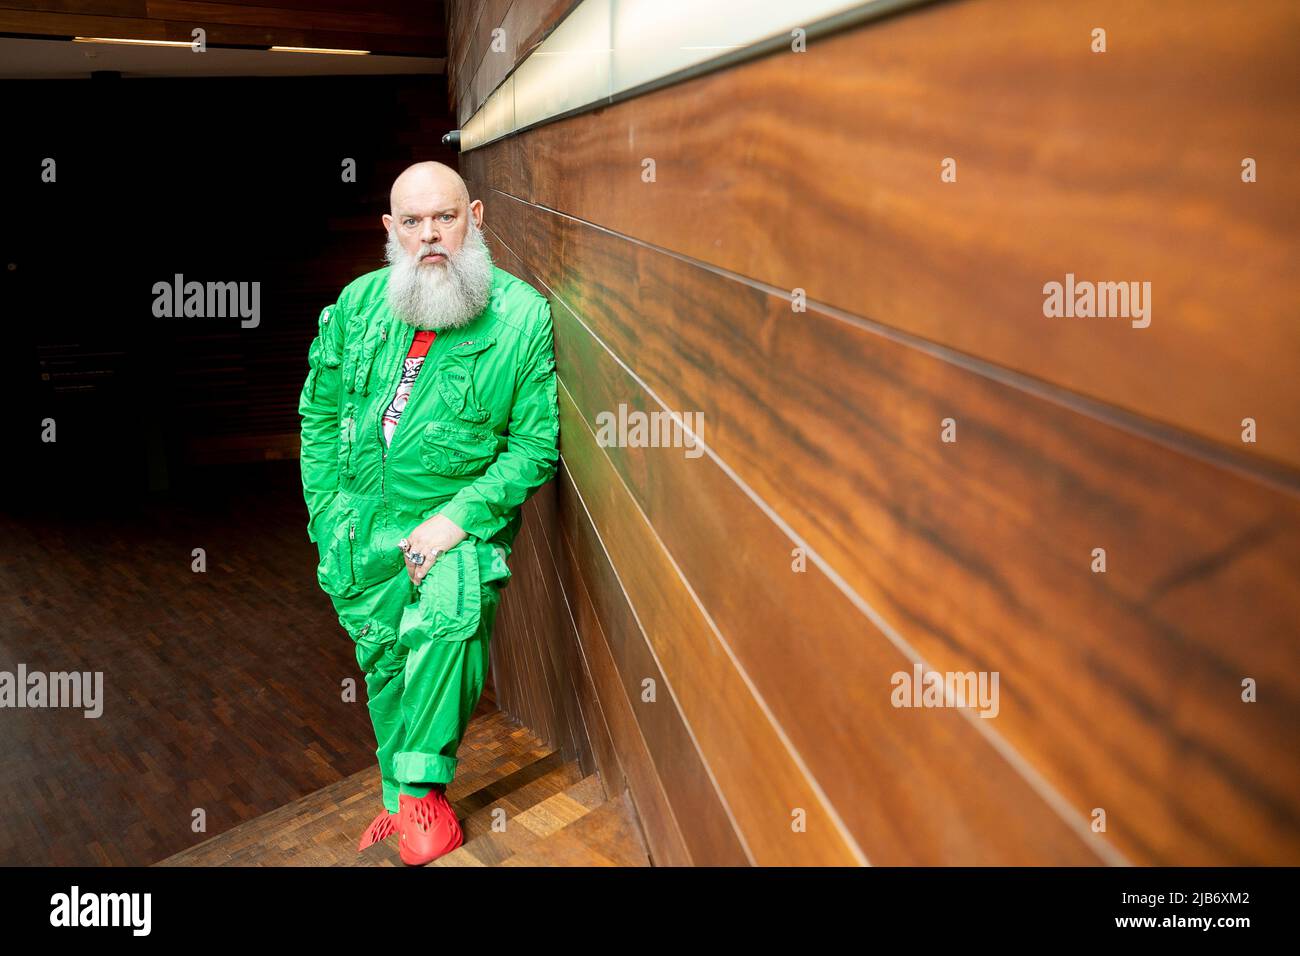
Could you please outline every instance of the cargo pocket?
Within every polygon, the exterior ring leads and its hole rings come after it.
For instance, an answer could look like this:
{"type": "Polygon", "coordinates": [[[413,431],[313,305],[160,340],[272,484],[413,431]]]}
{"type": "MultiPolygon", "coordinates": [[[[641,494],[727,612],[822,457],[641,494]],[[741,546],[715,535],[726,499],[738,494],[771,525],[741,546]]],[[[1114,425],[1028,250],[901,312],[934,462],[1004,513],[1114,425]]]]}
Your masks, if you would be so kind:
{"type": "Polygon", "coordinates": [[[358,584],[355,567],[356,561],[355,557],[357,536],[358,512],[354,506],[340,509],[331,540],[325,549],[318,567],[318,582],[324,592],[335,597],[348,598],[358,596],[364,590],[358,584]]]}
{"type": "Polygon", "coordinates": [[[432,422],[425,426],[421,440],[420,451],[421,463],[433,474],[445,476],[460,476],[482,473],[496,456],[496,438],[491,431],[454,426],[441,422],[432,422]]]}
{"type": "Polygon", "coordinates": [[[359,391],[368,396],[372,370],[381,344],[386,342],[388,334],[386,327],[371,324],[365,316],[359,316],[349,331],[350,341],[346,348],[342,366],[342,379],[346,390],[350,393],[359,391]]]}
{"type": "Polygon", "coordinates": [[[318,319],[318,333],[311,343],[308,356],[309,372],[306,389],[308,399],[314,401],[319,380],[325,370],[338,368],[341,363],[335,340],[335,330],[330,324],[336,306],[330,306],[323,309],[318,319]]]}
{"type": "Polygon", "coordinates": [[[482,610],[482,601],[476,539],[469,537],[438,557],[419,585],[416,601],[404,608],[397,639],[413,650],[428,640],[450,642],[463,641],[473,637],[479,627],[482,610]]]}
{"type": "Polygon", "coordinates": [[[364,619],[359,622],[346,620],[341,618],[341,622],[352,638],[356,648],[356,658],[359,668],[367,675],[386,667],[400,666],[399,656],[391,654],[396,645],[397,633],[393,627],[373,619],[364,619]]]}

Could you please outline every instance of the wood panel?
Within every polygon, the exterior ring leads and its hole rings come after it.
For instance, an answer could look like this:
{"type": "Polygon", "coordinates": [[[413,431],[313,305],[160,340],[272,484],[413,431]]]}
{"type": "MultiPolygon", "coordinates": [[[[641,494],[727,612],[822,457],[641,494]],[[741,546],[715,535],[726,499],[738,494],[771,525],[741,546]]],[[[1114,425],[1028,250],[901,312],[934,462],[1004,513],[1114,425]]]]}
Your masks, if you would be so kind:
{"type": "MultiPolygon", "coordinates": [[[[13,500],[0,520],[8,556],[0,565],[0,604],[6,621],[0,646],[0,670],[100,672],[102,715],[88,720],[80,709],[5,709],[0,748],[0,864],[7,866],[142,866],[202,840],[192,829],[192,810],[203,809],[208,834],[216,834],[374,765],[375,742],[354,649],[315,580],[316,550],[303,534],[306,519],[296,461],[213,470],[209,481],[186,494],[145,500],[100,490],[101,481],[84,481],[87,460],[82,459],[75,489],[32,489],[13,500]],[[206,551],[206,572],[190,569],[196,546],[206,551]],[[361,686],[355,701],[342,698],[345,679],[361,686]]],[[[102,472],[125,466],[121,453],[96,464],[102,472]]]]}
{"type": "MultiPolygon", "coordinates": [[[[837,656],[822,646],[868,630],[860,615],[819,571],[811,569],[797,602],[782,600],[789,585],[789,549],[779,532],[707,458],[686,477],[671,458],[638,458],[636,449],[609,451],[614,459],[637,458],[627,472],[613,471],[587,430],[592,416],[577,414],[567,390],[583,395],[585,408],[614,408],[619,400],[641,408],[640,387],[624,377],[592,338],[583,336],[562,303],[551,300],[562,383],[562,449],[570,469],[670,683],[691,682],[675,693],[757,862],[832,861],[831,845],[787,844],[779,834],[788,828],[790,808],[808,805],[792,798],[801,787],[812,787],[820,805],[810,811],[810,831],[845,829],[873,862],[1084,862],[1098,859],[955,710],[943,711],[935,721],[900,721],[888,701],[889,674],[909,664],[882,639],[827,669],[826,660],[837,656]],[[704,563],[713,574],[687,576],[708,623],[704,630],[647,610],[680,571],[660,557],[658,540],[639,541],[652,524],[679,565],[704,563]],[[770,720],[792,744],[786,757],[777,749],[766,760],[797,760],[801,780],[760,762],[770,720]],[[718,590],[738,544],[745,559],[744,587],[732,592],[724,615],[718,590]],[[696,722],[729,727],[727,736],[706,736],[696,722]],[[654,501],[628,497],[624,482],[649,499],[644,483],[655,485],[654,501]],[[723,690],[741,678],[760,692],[723,690]],[[771,636],[796,634],[802,639],[774,645],[771,636]],[[693,542],[689,559],[678,550],[683,537],[693,542]],[[881,773],[892,779],[887,791],[878,787],[881,773]]],[[[531,235],[506,218],[507,234],[531,235]]]]}
{"type": "Polygon", "coordinates": [[[629,786],[657,865],[737,866],[750,862],[711,775],[675,702],[667,697],[671,688],[664,676],[566,469],[559,484],[562,506],[558,513],[564,524],[569,589],[580,612],[580,633],[594,635],[590,656],[603,671],[603,683],[622,702],[632,702],[627,714],[636,724],[622,729],[618,739],[634,761],[629,760],[629,786]],[[644,681],[653,680],[657,697],[650,702],[643,699],[644,681]]]}
{"type": "MultiPolygon", "coordinates": [[[[1300,769],[1288,757],[1300,696],[1291,661],[1290,623],[1300,617],[1300,507],[1295,496],[1176,452],[812,309],[793,324],[787,301],[567,219],[514,202],[526,222],[530,250],[552,250],[536,259],[542,278],[670,408],[703,411],[708,445],[928,661],[941,670],[1002,670],[1004,708],[995,725],[1080,805],[1105,798],[1142,822],[1122,839],[1127,853],[1154,862],[1265,862],[1300,850],[1300,769]],[[1266,705],[1243,706],[1239,686],[1245,675],[1267,683],[1276,693],[1266,705]],[[955,415],[960,437],[954,446],[940,442],[940,421],[955,415]],[[1104,576],[1090,570],[1092,548],[1105,546],[1111,566],[1104,576]]],[[[595,407],[616,409],[618,395],[595,407]]]]}
{"type": "Polygon", "coordinates": [[[470,41],[477,28],[478,20],[484,10],[484,4],[478,0],[447,0],[447,28],[448,40],[447,69],[450,91],[449,102],[453,113],[463,120],[461,105],[463,98],[460,88],[468,84],[464,65],[469,53],[470,41]]]}
{"type": "Polygon", "coordinates": [[[806,54],[776,55],[539,128],[525,137],[531,201],[853,313],[1170,425],[1253,461],[1300,465],[1300,382],[1292,362],[1267,359],[1300,355],[1300,326],[1294,320],[1300,277],[1293,263],[1300,212],[1300,181],[1284,172],[1300,148],[1300,125],[1282,120],[1297,109],[1300,6],[1280,0],[1152,5],[1113,0],[1043,4],[1032,0],[974,0],[934,5],[813,42],[806,54]],[[1045,318],[1043,286],[1070,273],[1091,281],[1151,281],[1151,326],[1138,330],[1122,319],[1045,318]],[[1259,443],[1241,444],[1241,419],[1260,422],[1259,443]],[[1091,29],[1108,28],[1109,52],[1091,53],[1091,29]],[[1259,182],[1241,182],[1243,156],[1258,160],[1259,182]],[[944,157],[957,160],[957,182],[939,180],[944,157]],[[641,182],[645,158],[656,161],[656,182],[641,182]]]}
{"type": "Polygon", "coordinates": [[[37,12],[67,13],[116,17],[145,17],[148,0],[0,0],[0,10],[21,10],[37,12]]]}
{"type": "Polygon", "coordinates": [[[536,732],[569,759],[579,757],[589,762],[587,735],[577,712],[577,696],[573,693],[574,667],[567,649],[573,644],[569,619],[562,601],[546,584],[547,567],[537,561],[533,541],[535,528],[521,528],[510,564],[513,576],[502,598],[502,626],[494,635],[493,658],[506,666],[494,667],[499,706],[522,720],[527,719],[536,732]]]}
{"type": "Polygon", "coordinates": [[[566,636],[565,675],[568,679],[566,691],[578,701],[581,709],[582,731],[588,740],[591,754],[586,760],[599,769],[606,794],[612,796],[626,788],[625,759],[620,752],[613,728],[616,719],[609,714],[609,702],[599,691],[585,642],[584,620],[580,606],[581,597],[568,579],[568,562],[561,531],[556,516],[558,491],[561,482],[558,477],[530,500],[529,507],[529,552],[518,556],[520,561],[528,561],[538,568],[564,619],[566,636]]]}
{"type": "Polygon", "coordinates": [[[736,825],[756,863],[801,865],[862,863],[862,857],[823,798],[806,777],[735,666],[648,524],[585,428],[566,391],[561,390],[561,426],[573,437],[564,439],[564,456],[590,516],[622,578],[672,690],[728,803],[736,825]],[[792,813],[799,809],[807,815],[807,833],[792,833],[792,813]]]}
{"type": "Polygon", "coordinates": [[[500,25],[513,0],[450,0],[448,5],[449,29],[449,49],[448,74],[452,92],[452,106],[462,123],[473,110],[468,105],[469,91],[485,50],[491,41],[491,31],[500,25]]]}
{"type": "Polygon", "coordinates": [[[529,52],[549,34],[579,0],[452,0],[449,11],[451,21],[448,75],[451,81],[453,110],[462,124],[480,107],[487,97],[529,52]],[[499,49],[492,49],[493,33],[497,29],[501,30],[499,49]]]}
{"type": "MultiPolygon", "coordinates": [[[[816,41],[806,56],[772,56],[514,136],[461,156],[499,243],[552,302],[561,375],[565,473],[556,513],[575,573],[564,592],[629,607],[753,861],[791,861],[752,780],[726,753],[728,734],[756,736],[769,775],[783,748],[858,862],[1277,864],[1300,859],[1300,773],[1291,739],[1300,709],[1291,635],[1300,616],[1300,437],[1294,427],[1300,335],[1286,313],[1300,287],[1290,263],[1300,188],[1285,177],[1242,183],[1241,157],[1277,168],[1300,142],[1295,125],[1277,121],[1295,110],[1296,8],[1278,3],[1190,3],[1175,7],[984,0],[940,4],[816,41]],[[889,676],[917,659],[940,671],[999,671],[999,717],[889,708],[889,676]],[[1096,280],[1151,280],[1157,309],[1147,330],[1108,320],[1044,318],[1041,285],[1068,272],[1096,280]],[[622,403],[635,410],[703,412],[708,455],[686,460],[679,449],[596,447],[593,417],[622,403]],[[1243,448],[1237,435],[1247,414],[1272,425],[1267,441],[1243,448]],[[1240,699],[1246,677],[1272,692],[1255,704],[1240,699]],[[1108,29],[1109,53],[1088,51],[1095,25],[1108,29]],[[958,158],[958,182],[939,181],[942,157],[958,158]],[[810,308],[793,312],[788,289],[806,289],[810,308]],[[1087,828],[1096,807],[1108,814],[1107,834],[1087,828]],[[793,547],[809,556],[806,574],[791,573],[793,547]],[[956,419],[957,443],[941,442],[941,421],[956,419]],[[656,160],[656,182],[641,182],[643,158],[656,160]],[[1108,552],[1104,575],[1091,568],[1096,547],[1108,552]]],[[[656,766],[671,739],[645,736],[656,766]]],[[[836,860],[833,841],[809,852],[820,863],[836,860]]]]}
{"type": "MultiPolygon", "coordinates": [[[[560,594],[582,658],[573,665],[577,695],[593,694],[588,731],[608,793],[629,786],[657,865],[744,865],[748,859],[709,773],[675,704],[670,699],[643,701],[643,682],[649,680],[665,695],[669,686],[563,465],[559,478],[529,501],[524,531],[534,544],[530,567],[555,568],[555,587],[560,594]]],[[[538,281],[519,258],[498,239],[489,218],[484,220],[487,238],[497,264],[528,282],[538,281]]],[[[521,567],[531,558],[517,550],[512,566],[521,567]]],[[[470,181],[471,195],[481,195],[478,185],[470,181]]]]}
{"type": "Polygon", "coordinates": [[[567,327],[570,361],[581,366],[581,411],[565,386],[562,402],[566,457],[581,493],[639,612],[666,583],[640,577],[669,569],[685,577],[707,630],[694,633],[651,620],[646,629],[692,727],[758,864],[831,863],[832,836],[842,831],[847,844],[877,866],[913,863],[1090,863],[1098,859],[1072,826],[1052,812],[956,709],[919,714],[898,711],[889,704],[890,674],[911,664],[886,641],[876,640],[820,570],[810,568],[796,595],[789,592],[790,550],[766,517],[744,501],[710,459],[680,463],[692,473],[685,486],[665,471],[672,459],[651,463],[636,449],[613,449],[608,459],[597,446],[585,415],[611,394],[636,401],[630,388],[613,385],[618,373],[567,327]],[[774,779],[758,759],[755,744],[777,729],[784,758],[796,766],[774,779]],[[636,544],[633,536],[650,537],[654,547],[665,548],[668,567],[659,569],[643,561],[652,544],[636,544]],[[791,834],[792,812],[807,809],[808,832],[791,834]],[[746,586],[734,589],[728,571],[743,560],[746,586]],[[633,471],[658,491],[623,485],[633,471]],[[742,684],[735,697],[719,692],[726,683],[742,684]],[[817,798],[811,806],[798,793],[803,790],[817,798]],[[612,497],[614,507],[591,503],[612,497]],[[712,577],[699,574],[702,565],[713,569],[712,577]]]}
{"type": "MultiPolygon", "coordinates": [[[[160,0],[0,0],[0,8],[21,10],[116,16],[145,16],[147,9],[160,0]]],[[[400,18],[404,23],[413,24],[430,18],[445,22],[445,0],[382,0],[378,3],[370,5],[369,13],[364,15],[400,18]]],[[[325,13],[349,14],[358,12],[356,0],[223,0],[220,6],[251,9],[266,8],[305,11],[312,14],[325,13]]],[[[190,0],[161,0],[165,2],[189,3],[190,0]]],[[[191,0],[196,4],[203,0],[191,0]]]]}
{"type": "Polygon", "coordinates": [[[471,82],[466,101],[463,105],[467,110],[465,119],[481,106],[495,89],[549,32],[575,4],[575,0],[531,0],[527,2],[516,0],[500,23],[500,50],[489,45],[482,51],[482,56],[471,82]]]}
{"type": "Polygon", "coordinates": [[[199,2],[195,0],[147,0],[147,13],[150,18],[166,20],[273,27],[297,27],[309,25],[311,29],[363,34],[405,34],[432,38],[444,36],[445,27],[440,16],[430,16],[436,9],[416,14],[387,11],[381,6],[349,11],[318,9],[307,11],[284,7],[252,6],[236,3],[199,2]]]}
{"type": "Polygon", "coordinates": [[[0,0],[0,33],[56,37],[87,36],[190,41],[193,28],[203,27],[210,45],[257,46],[281,45],[368,50],[377,53],[438,57],[446,56],[447,43],[445,15],[439,0],[420,5],[398,0],[383,0],[364,9],[330,0],[287,0],[283,3],[203,2],[189,0],[0,0]]]}

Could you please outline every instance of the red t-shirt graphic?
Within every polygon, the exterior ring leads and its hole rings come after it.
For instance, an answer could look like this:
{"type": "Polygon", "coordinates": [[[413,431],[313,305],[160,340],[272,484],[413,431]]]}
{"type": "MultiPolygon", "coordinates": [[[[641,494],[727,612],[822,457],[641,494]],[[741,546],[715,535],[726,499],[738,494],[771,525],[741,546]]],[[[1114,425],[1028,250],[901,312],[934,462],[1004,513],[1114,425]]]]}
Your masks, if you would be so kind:
{"type": "Polygon", "coordinates": [[[416,332],[404,363],[402,374],[393,398],[382,417],[382,424],[386,443],[390,445],[392,436],[409,397],[411,390],[429,349],[437,334],[434,330],[416,332]]]}

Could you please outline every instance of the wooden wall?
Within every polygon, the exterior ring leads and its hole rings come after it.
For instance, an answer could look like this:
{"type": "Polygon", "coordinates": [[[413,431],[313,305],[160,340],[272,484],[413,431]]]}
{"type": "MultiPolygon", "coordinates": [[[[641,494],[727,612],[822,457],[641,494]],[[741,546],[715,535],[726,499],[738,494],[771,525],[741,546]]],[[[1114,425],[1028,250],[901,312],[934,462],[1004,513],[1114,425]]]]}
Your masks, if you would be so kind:
{"type": "MultiPolygon", "coordinates": [[[[1300,859],[1296,622],[1300,619],[1300,333],[1295,249],[1300,188],[1287,163],[1296,155],[1300,9],[1288,2],[963,0],[927,6],[811,41],[807,52],[770,55],[497,141],[460,157],[499,262],[551,299],[561,380],[562,473],[529,511],[527,547],[513,557],[519,591],[498,645],[518,655],[539,639],[550,668],[498,658],[497,687],[526,721],[567,731],[616,786],[629,785],[657,862],[708,864],[1296,864],[1300,859]],[[1070,274],[1093,281],[1150,281],[1152,321],[1045,317],[1043,285],[1070,274]],[[926,669],[999,673],[1000,712],[892,706],[892,674],[926,669]],[[618,408],[703,414],[705,455],[688,458],[681,448],[602,447],[598,416],[618,408]],[[1257,421],[1258,442],[1242,443],[1242,419],[1257,421]],[[1090,50],[1095,27],[1107,30],[1107,53],[1090,50]],[[1258,182],[1241,181],[1245,157],[1257,161],[1258,182]],[[944,158],[956,159],[956,182],[940,179],[944,158]]],[[[482,50],[493,26],[512,21],[516,59],[546,34],[566,5],[453,0],[449,8],[450,88],[461,123],[513,64],[482,50]]]]}
{"type": "Polygon", "coordinates": [[[379,0],[362,5],[349,0],[147,0],[0,0],[0,32],[37,37],[87,36],[191,42],[193,28],[204,28],[208,44],[242,46],[292,46],[343,49],[363,49],[376,53],[441,57],[446,53],[445,12],[443,0],[379,0]]]}

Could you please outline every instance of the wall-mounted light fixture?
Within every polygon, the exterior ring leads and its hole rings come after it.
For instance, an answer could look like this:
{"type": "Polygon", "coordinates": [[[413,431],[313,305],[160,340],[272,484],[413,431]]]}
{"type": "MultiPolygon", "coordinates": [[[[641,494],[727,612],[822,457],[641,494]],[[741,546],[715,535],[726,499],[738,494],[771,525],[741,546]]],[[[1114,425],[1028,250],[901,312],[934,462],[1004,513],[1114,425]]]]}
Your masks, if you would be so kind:
{"type": "Polygon", "coordinates": [[[369,55],[371,51],[361,50],[291,47],[286,46],[273,46],[268,49],[275,52],[286,52],[320,54],[347,55],[369,55]]]}
{"type": "Polygon", "coordinates": [[[191,41],[173,41],[119,38],[87,37],[73,37],[73,42],[127,45],[159,46],[164,47],[181,47],[188,48],[192,46],[191,41]]]}
{"type": "Polygon", "coordinates": [[[553,119],[605,105],[779,49],[792,48],[797,38],[817,37],[932,0],[717,0],[580,0],[541,43],[519,62],[468,118],[462,119],[462,151],[471,151],[497,139],[553,119]]]}

